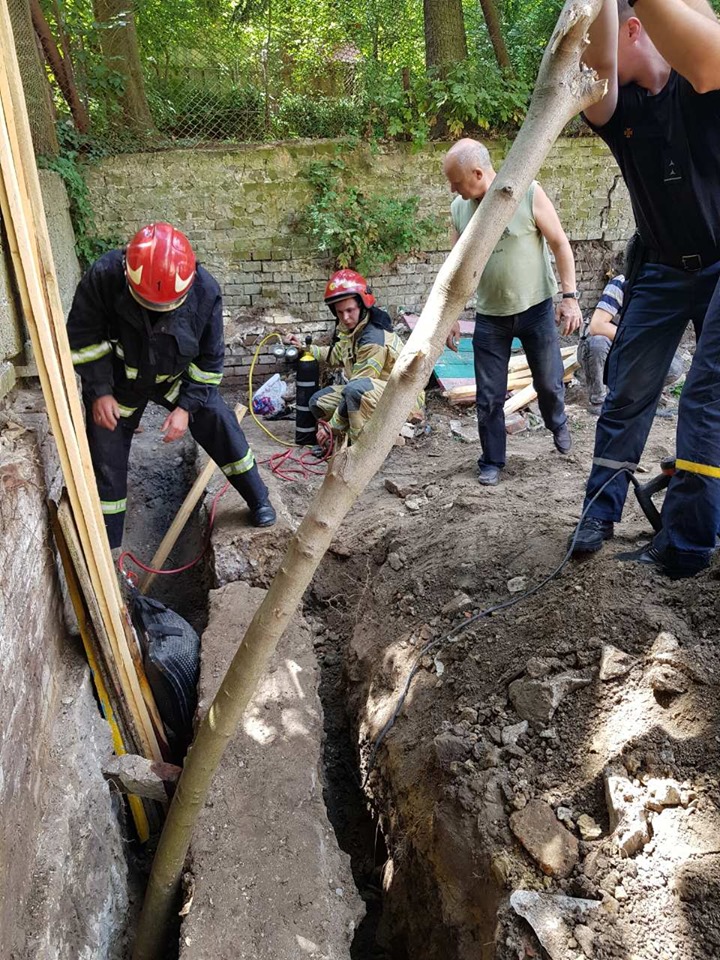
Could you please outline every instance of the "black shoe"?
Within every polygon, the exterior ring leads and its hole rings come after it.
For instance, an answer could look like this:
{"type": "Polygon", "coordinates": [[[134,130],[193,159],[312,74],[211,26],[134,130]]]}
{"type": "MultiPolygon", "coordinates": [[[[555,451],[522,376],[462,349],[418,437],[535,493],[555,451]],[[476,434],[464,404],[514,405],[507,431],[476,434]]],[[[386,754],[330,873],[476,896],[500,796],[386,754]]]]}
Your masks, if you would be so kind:
{"type": "Polygon", "coordinates": [[[274,525],[276,521],[276,514],[275,510],[269,501],[265,501],[250,511],[250,521],[253,526],[258,527],[268,527],[274,525]]]}
{"type": "Polygon", "coordinates": [[[500,468],[494,465],[489,464],[479,463],[477,476],[478,482],[482,485],[497,485],[500,475],[500,468]]]}
{"type": "Polygon", "coordinates": [[[686,563],[680,563],[670,560],[662,551],[657,549],[652,542],[646,546],[634,551],[620,553],[616,555],[617,559],[624,562],[633,562],[652,567],[672,580],[678,580],[693,577],[708,567],[710,563],[709,558],[699,556],[686,563]]]}
{"type": "Polygon", "coordinates": [[[613,522],[593,517],[585,517],[580,523],[576,533],[569,538],[568,547],[572,546],[572,555],[583,553],[593,553],[599,551],[605,541],[611,539],[614,534],[614,526],[613,522]]]}
{"type": "Polygon", "coordinates": [[[566,455],[572,450],[572,439],[566,422],[565,424],[557,429],[553,434],[554,445],[557,451],[562,455],[566,455]]]}

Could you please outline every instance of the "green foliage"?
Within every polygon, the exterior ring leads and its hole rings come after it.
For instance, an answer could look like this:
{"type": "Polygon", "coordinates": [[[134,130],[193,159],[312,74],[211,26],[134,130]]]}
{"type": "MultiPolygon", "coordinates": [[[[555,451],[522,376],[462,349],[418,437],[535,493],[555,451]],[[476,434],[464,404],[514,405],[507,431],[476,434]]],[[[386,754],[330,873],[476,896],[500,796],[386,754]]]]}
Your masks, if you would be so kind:
{"type": "Polygon", "coordinates": [[[273,119],[273,133],[278,139],[316,137],[334,138],[356,135],[360,133],[362,122],[362,115],[356,103],[351,98],[312,98],[302,94],[285,93],[279,102],[277,111],[273,119]]]}
{"type": "Polygon", "coordinates": [[[298,229],[310,238],[318,255],[331,257],[338,267],[352,267],[366,274],[372,274],[379,265],[393,263],[398,257],[423,247],[428,239],[439,232],[441,228],[436,219],[431,217],[417,218],[419,199],[416,195],[401,199],[377,193],[367,194],[354,185],[347,185],[342,181],[346,166],[340,158],[329,161],[312,163],[305,172],[313,191],[313,199],[299,217],[298,229]]]}
{"type": "Polygon", "coordinates": [[[207,90],[198,81],[190,80],[172,83],[168,82],[148,91],[148,100],[159,130],[167,135],[181,139],[195,137],[203,132],[213,139],[249,141],[262,140],[265,134],[264,99],[262,92],[249,84],[222,86],[207,90]]]}
{"type": "Polygon", "coordinates": [[[80,161],[80,153],[88,143],[78,135],[70,123],[61,123],[58,127],[58,137],[62,152],[56,157],[38,157],[38,166],[42,169],[52,170],[60,175],[65,185],[69,200],[69,209],[75,235],[75,249],[83,269],[108,250],[120,245],[120,241],[114,238],[102,237],[98,232],[94,214],[89,198],[89,192],[80,161]]]}

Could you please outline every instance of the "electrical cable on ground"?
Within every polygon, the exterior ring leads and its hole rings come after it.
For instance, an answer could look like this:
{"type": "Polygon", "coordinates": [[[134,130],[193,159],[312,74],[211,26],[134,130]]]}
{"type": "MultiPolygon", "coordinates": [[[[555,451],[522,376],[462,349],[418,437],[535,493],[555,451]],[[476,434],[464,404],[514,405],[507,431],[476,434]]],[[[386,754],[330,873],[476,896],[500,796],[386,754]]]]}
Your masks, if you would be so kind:
{"type": "Polygon", "coordinates": [[[571,558],[581,524],[595,501],[610,483],[623,473],[628,473],[632,478],[632,472],[627,466],[617,470],[600,488],[585,507],[578,521],[569,547],[562,561],[550,574],[529,590],[510,599],[485,609],[460,623],[444,636],[428,642],[419,652],[406,680],[393,712],[374,741],[368,758],[366,772],[360,788],[364,790],[374,766],[380,746],[400,715],[414,678],[420,668],[422,659],[428,654],[448,642],[453,642],[473,624],[498,612],[512,607],[537,593],[560,574],[571,558]]]}

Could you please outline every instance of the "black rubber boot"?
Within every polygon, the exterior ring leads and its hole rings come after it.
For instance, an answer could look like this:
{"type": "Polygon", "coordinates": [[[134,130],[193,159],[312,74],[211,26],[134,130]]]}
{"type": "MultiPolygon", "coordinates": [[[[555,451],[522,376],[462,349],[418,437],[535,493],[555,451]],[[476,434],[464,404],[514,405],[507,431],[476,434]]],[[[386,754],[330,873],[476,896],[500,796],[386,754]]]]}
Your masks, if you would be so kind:
{"type": "Polygon", "coordinates": [[[604,542],[612,538],[614,534],[614,522],[592,517],[585,517],[580,523],[576,533],[569,538],[568,547],[572,547],[572,554],[594,553],[600,550],[604,542]]]}

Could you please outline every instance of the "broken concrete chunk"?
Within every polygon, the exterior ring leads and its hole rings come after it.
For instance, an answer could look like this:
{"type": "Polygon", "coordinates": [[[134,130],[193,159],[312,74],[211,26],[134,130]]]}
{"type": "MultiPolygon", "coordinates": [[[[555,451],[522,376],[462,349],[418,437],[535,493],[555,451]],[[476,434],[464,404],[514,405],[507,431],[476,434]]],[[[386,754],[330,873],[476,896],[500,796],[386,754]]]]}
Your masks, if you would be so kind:
{"type": "Polygon", "coordinates": [[[450,420],[450,426],[451,434],[468,443],[478,443],[478,434],[477,425],[471,422],[460,420],[450,420]]]}
{"type": "Polygon", "coordinates": [[[580,814],[577,819],[577,825],[580,832],[581,836],[584,841],[591,841],[599,838],[602,834],[602,829],[598,823],[588,814],[580,814]]]}
{"type": "Polygon", "coordinates": [[[534,679],[522,678],[510,684],[509,693],[513,706],[520,717],[536,724],[545,725],[550,721],[563,698],[570,693],[589,684],[591,679],[587,672],[572,671],[543,679],[534,679]]]}
{"type": "Polygon", "coordinates": [[[466,741],[451,734],[440,734],[434,738],[434,746],[437,759],[440,765],[447,768],[452,762],[464,760],[468,754],[468,745],[466,741]]]}
{"type": "Polygon", "coordinates": [[[519,737],[526,733],[529,725],[527,721],[520,721],[522,722],[504,727],[501,734],[502,738],[502,743],[506,746],[516,744],[519,737]]]}
{"type": "Polygon", "coordinates": [[[404,563],[398,553],[394,552],[387,555],[387,562],[390,567],[396,572],[400,570],[404,567],[404,563]]]}
{"type": "Polygon", "coordinates": [[[665,631],[663,631],[658,634],[653,643],[649,653],[650,659],[654,659],[661,655],[671,653],[680,649],[679,641],[674,635],[665,631]]]}
{"type": "Polygon", "coordinates": [[[657,693],[664,694],[671,696],[676,696],[686,692],[689,688],[689,681],[687,677],[669,665],[655,664],[647,671],[647,677],[653,690],[657,693]]]}
{"type": "Polygon", "coordinates": [[[542,946],[552,960],[569,960],[570,940],[574,937],[582,947],[582,942],[575,934],[579,926],[577,921],[585,918],[600,906],[600,901],[568,897],[563,895],[554,895],[525,890],[516,890],[511,894],[510,903],[515,912],[529,923],[542,946]]]}
{"type": "Polygon", "coordinates": [[[512,594],[523,592],[527,587],[528,579],[524,576],[518,576],[510,579],[507,583],[508,592],[512,594]]]}
{"type": "Polygon", "coordinates": [[[181,768],[168,763],[155,762],[139,756],[127,754],[112,757],[105,763],[102,772],[105,779],[115,785],[121,792],[167,803],[169,794],[166,785],[170,790],[170,795],[182,771],[181,768]]]}
{"type": "Polygon", "coordinates": [[[589,927],[583,924],[577,924],[573,931],[573,935],[582,950],[585,957],[590,959],[594,957],[594,943],[595,935],[593,930],[589,927]]]}
{"type": "Polygon", "coordinates": [[[639,792],[628,779],[614,773],[605,772],[605,791],[609,814],[610,826],[614,841],[625,856],[633,856],[650,841],[650,830],[644,805],[644,801],[639,792]]]}
{"type": "Polygon", "coordinates": [[[543,872],[549,875],[563,878],[569,876],[578,860],[578,840],[561,825],[550,806],[542,800],[531,800],[524,809],[512,814],[510,818],[510,827],[517,838],[529,854],[538,864],[543,872]]]}
{"type": "Polygon", "coordinates": [[[488,743],[484,740],[479,740],[473,745],[472,752],[473,758],[481,769],[489,769],[487,768],[498,766],[500,759],[500,754],[496,747],[488,743]]]}
{"type": "Polygon", "coordinates": [[[409,512],[417,512],[428,502],[427,498],[419,496],[408,496],[404,501],[404,505],[409,512]]]}
{"type": "Polygon", "coordinates": [[[473,608],[473,602],[471,598],[464,593],[461,593],[454,597],[443,606],[441,611],[444,616],[453,616],[473,608]]]}
{"type": "Polygon", "coordinates": [[[627,674],[637,663],[637,659],[613,646],[608,644],[604,644],[601,651],[601,655],[599,673],[599,678],[604,681],[616,679],[627,674]]]}
{"type": "Polygon", "coordinates": [[[418,485],[395,481],[387,477],[384,482],[385,487],[389,492],[402,499],[414,493],[418,493],[418,485]]]}

